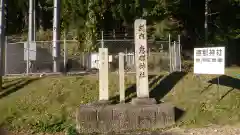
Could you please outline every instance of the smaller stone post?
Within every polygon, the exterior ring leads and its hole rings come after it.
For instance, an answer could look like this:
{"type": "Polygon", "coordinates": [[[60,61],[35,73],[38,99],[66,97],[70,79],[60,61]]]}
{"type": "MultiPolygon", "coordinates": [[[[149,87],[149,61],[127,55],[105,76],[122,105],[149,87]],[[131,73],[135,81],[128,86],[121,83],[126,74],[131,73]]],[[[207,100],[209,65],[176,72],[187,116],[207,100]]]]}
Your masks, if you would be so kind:
{"type": "Polygon", "coordinates": [[[120,52],[122,53],[119,53],[119,83],[120,97],[120,101],[121,103],[125,102],[125,87],[124,76],[125,78],[124,71],[124,53],[120,52]]]}
{"type": "Polygon", "coordinates": [[[106,48],[99,48],[99,100],[102,101],[107,101],[109,100],[108,85],[108,49],[106,48]]]}

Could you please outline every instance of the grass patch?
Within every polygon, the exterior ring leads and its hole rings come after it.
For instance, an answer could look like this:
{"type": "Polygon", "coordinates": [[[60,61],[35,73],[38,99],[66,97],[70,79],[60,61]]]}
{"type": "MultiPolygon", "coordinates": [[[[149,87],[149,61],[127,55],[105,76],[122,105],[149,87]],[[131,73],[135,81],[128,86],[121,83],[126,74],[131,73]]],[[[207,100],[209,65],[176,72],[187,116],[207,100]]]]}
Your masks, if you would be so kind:
{"type": "MultiPolygon", "coordinates": [[[[4,79],[4,90],[0,94],[0,109],[1,115],[0,120],[0,124],[11,130],[30,130],[34,132],[47,132],[51,133],[64,131],[73,132],[73,129],[75,121],[75,112],[77,107],[82,104],[98,100],[98,77],[89,75],[87,76],[78,76],[66,77],[62,76],[54,77],[47,77],[39,79],[33,78],[4,79]]],[[[240,69],[228,69],[226,73],[229,77],[220,77],[219,89],[215,83],[208,82],[217,77],[203,75],[199,77],[196,76],[191,73],[180,76],[177,73],[169,76],[152,76],[150,82],[151,96],[163,101],[172,103],[177,107],[185,112],[177,124],[180,126],[185,126],[189,127],[196,126],[205,126],[211,124],[226,125],[239,124],[240,118],[240,93],[238,84],[240,84],[237,73],[239,73],[240,69]],[[235,83],[229,83],[233,81],[235,83]]],[[[118,90],[118,76],[110,74],[109,79],[109,89],[112,100],[117,100],[118,90]]],[[[126,81],[126,93],[128,99],[135,96],[134,90],[135,76],[133,75],[128,75],[126,81]]]]}
{"type": "MultiPolygon", "coordinates": [[[[31,130],[35,132],[59,132],[65,129],[71,128],[75,121],[75,111],[78,105],[98,100],[98,81],[97,76],[73,77],[61,77],[48,77],[32,81],[31,83],[23,87],[16,90],[10,94],[5,96],[0,99],[0,109],[1,115],[0,120],[0,124],[6,127],[11,130],[31,130]]],[[[18,85],[17,84],[21,81],[32,80],[35,78],[21,78],[17,79],[4,79],[4,87],[13,87],[15,90],[18,85]]],[[[110,82],[109,83],[110,95],[117,95],[117,76],[112,74],[109,78],[110,82]]],[[[126,86],[133,84],[135,78],[130,76],[126,82],[126,86]]],[[[3,92],[7,92],[6,88],[3,92]]]]}
{"type": "Polygon", "coordinates": [[[164,100],[174,103],[178,108],[185,110],[185,114],[180,120],[178,124],[181,126],[190,127],[200,127],[214,124],[219,125],[239,125],[240,115],[238,112],[240,111],[240,81],[237,74],[240,73],[239,67],[236,69],[226,69],[226,76],[221,76],[205,75],[197,76],[190,73],[185,76],[182,80],[177,83],[170,93],[164,97],[164,100]],[[217,79],[219,76],[219,85],[217,85],[217,79]]]}

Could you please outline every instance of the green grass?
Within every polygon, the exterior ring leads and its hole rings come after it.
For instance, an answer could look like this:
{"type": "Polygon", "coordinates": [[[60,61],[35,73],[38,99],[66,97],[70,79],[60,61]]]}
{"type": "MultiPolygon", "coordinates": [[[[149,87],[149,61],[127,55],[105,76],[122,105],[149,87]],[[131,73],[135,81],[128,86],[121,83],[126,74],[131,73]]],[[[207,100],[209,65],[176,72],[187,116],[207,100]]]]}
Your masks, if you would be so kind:
{"type": "MultiPolygon", "coordinates": [[[[4,81],[4,85],[5,89],[0,93],[0,109],[1,115],[0,120],[0,124],[11,130],[30,130],[36,132],[60,132],[66,129],[72,129],[75,122],[75,112],[77,107],[82,104],[98,100],[98,80],[97,76],[90,76],[76,77],[77,76],[68,77],[60,76],[56,77],[34,78],[6,79],[4,81]]],[[[237,84],[240,84],[240,80],[236,79],[234,83],[235,85],[233,90],[229,87],[220,85],[218,90],[216,84],[211,85],[208,89],[204,90],[210,83],[206,82],[217,76],[203,76],[197,77],[191,73],[189,73],[182,78],[171,90],[166,92],[166,90],[173,82],[171,79],[177,78],[174,76],[169,80],[162,78],[151,85],[151,89],[156,89],[154,94],[158,93],[161,94],[161,100],[172,103],[177,107],[185,112],[177,124],[180,126],[185,126],[189,127],[196,126],[205,126],[210,124],[227,125],[235,125],[239,124],[240,118],[240,92],[237,84]],[[161,83],[161,81],[166,81],[165,83],[161,83]],[[163,94],[165,91],[167,94],[163,94]]],[[[118,94],[118,79],[117,75],[109,75],[109,88],[111,97],[118,94]]],[[[134,84],[136,78],[132,75],[129,75],[126,80],[126,88],[134,84]]],[[[230,69],[225,73],[237,79],[237,73],[239,73],[240,69],[230,69]]],[[[220,79],[220,83],[229,81],[227,80],[220,79]]],[[[154,77],[152,80],[156,79],[158,77],[154,77]]],[[[129,95],[133,96],[134,94],[129,95]]]]}

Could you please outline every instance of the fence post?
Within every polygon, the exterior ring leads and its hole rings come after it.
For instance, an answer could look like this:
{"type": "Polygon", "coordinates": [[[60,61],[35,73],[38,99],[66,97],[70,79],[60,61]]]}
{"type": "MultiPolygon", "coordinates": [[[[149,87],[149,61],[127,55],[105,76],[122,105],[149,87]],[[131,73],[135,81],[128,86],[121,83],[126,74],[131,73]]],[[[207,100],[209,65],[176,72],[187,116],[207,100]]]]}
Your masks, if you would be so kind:
{"type": "Polygon", "coordinates": [[[115,30],[114,28],[113,31],[113,38],[116,39],[115,30]]]}
{"type": "Polygon", "coordinates": [[[64,72],[68,71],[67,70],[66,67],[67,69],[67,52],[66,39],[66,31],[64,31],[64,72]]]}
{"type": "Polygon", "coordinates": [[[171,51],[172,53],[171,48],[171,35],[169,33],[169,62],[170,74],[172,71],[172,54],[171,51]]]}
{"type": "Polygon", "coordinates": [[[85,63],[85,52],[83,52],[82,55],[82,65],[84,69],[85,70],[86,70],[85,63]]]}
{"type": "Polygon", "coordinates": [[[26,46],[27,52],[27,56],[26,69],[26,74],[29,75],[29,63],[30,65],[29,60],[29,41],[27,41],[27,48],[26,46]]]}
{"type": "Polygon", "coordinates": [[[151,50],[152,49],[148,48],[148,56],[152,55],[151,54],[151,50]]]}
{"type": "Polygon", "coordinates": [[[174,53],[174,58],[173,56],[174,60],[174,65],[173,68],[174,66],[173,71],[176,71],[177,60],[176,57],[177,57],[176,50],[176,41],[174,41],[173,51],[174,53]]]}
{"type": "Polygon", "coordinates": [[[5,40],[5,44],[4,48],[5,46],[4,50],[5,48],[4,53],[4,75],[7,75],[8,71],[7,70],[7,66],[8,62],[7,64],[8,60],[7,62],[7,55],[8,57],[7,53],[8,54],[7,50],[9,49],[7,49],[8,43],[8,38],[6,35],[5,40]]]}
{"type": "Polygon", "coordinates": [[[181,64],[182,64],[181,59],[182,61],[181,56],[181,39],[179,38],[181,38],[179,34],[178,36],[178,42],[179,46],[178,44],[179,48],[179,62],[180,66],[179,64],[180,68],[180,73],[182,71],[181,64]]]}

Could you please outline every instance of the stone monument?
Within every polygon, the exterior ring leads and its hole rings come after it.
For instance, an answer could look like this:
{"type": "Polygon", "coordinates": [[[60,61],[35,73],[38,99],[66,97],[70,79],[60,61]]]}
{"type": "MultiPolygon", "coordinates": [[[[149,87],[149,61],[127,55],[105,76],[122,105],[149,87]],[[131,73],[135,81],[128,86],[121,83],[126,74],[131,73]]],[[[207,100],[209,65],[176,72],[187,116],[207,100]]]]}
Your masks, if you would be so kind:
{"type": "MultiPolygon", "coordinates": [[[[146,24],[146,20],[140,19],[135,20],[135,46],[136,78],[137,98],[133,99],[131,103],[119,104],[114,105],[112,104],[104,104],[100,102],[104,101],[108,101],[108,67],[107,65],[108,61],[108,57],[107,49],[103,48],[99,49],[100,57],[99,82],[99,100],[96,105],[96,103],[92,103],[81,105],[77,110],[76,117],[77,129],[79,133],[89,134],[92,133],[106,133],[114,131],[119,132],[128,130],[145,129],[154,129],[165,128],[171,126],[175,123],[175,108],[171,104],[167,103],[156,104],[155,99],[149,98],[148,74],[147,61],[147,41],[146,24]]],[[[124,84],[124,63],[123,59],[125,54],[119,53],[119,78],[120,84],[120,102],[123,102],[125,97],[124,84]]]]}
{"type": "Polygon", "coordinates": [[[146,20],[142,19],[137,19],[134,24],[135,38],[135,56],[136,74],[136,82],[137,94],[137,98],[136,98],[132,100],[132,104],[154,104],[156,103],[155,99],[150,99],[149,96],[148,76],[148,65],[147,56],[148,51],[147,44],[147,29],[146,20]]]}

